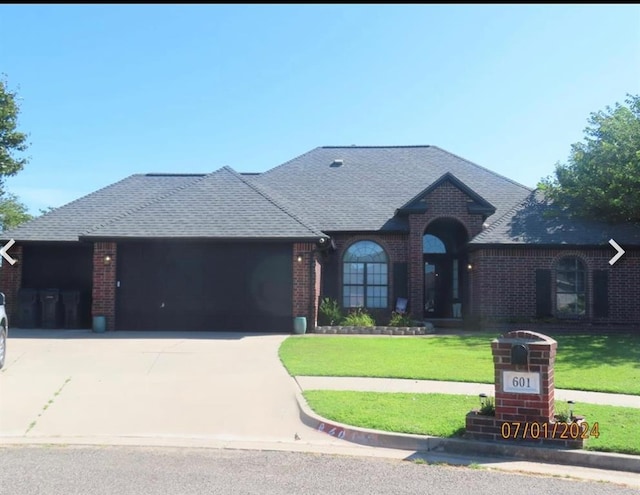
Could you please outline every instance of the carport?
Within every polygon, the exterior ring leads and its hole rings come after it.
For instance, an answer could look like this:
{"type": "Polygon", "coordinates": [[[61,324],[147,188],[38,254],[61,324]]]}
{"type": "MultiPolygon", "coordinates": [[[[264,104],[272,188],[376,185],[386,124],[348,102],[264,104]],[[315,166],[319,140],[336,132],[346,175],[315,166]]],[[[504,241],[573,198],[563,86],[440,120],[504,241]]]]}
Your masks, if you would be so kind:
{"type": "Polygon", "coordinates": [[[13,308],[18,317],[16,324],[25,327],[52,327],[85,328],[90,326],[92,280],[93,270],[92,261],[93,245],[84,243],[32,243],[24,243],[22,250],[22,259],[18,261],[22,265],[21,298],[30,298],[32,292],[35,299],[34,306],[22,300],[19,301],[19,308],[13,308]],[[51,301],[44,302],[46,293],[51,294],[51,301]],[[42,304],[48,304],[45,309],[42,304]]]}

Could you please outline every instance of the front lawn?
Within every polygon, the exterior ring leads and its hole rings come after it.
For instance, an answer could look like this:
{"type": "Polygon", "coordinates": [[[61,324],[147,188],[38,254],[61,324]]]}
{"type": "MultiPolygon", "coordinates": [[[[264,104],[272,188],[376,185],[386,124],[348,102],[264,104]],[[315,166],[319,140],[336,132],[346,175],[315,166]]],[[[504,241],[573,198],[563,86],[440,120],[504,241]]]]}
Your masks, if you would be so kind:
{"type": "MultiPolygon", "coordinates": [[[[336,391],[312,391],[304,391],[304,396],[313,410],[320,415],[328,419],[349,425],[387,431],[443,437],[454,437],[464,433],[466,413],[479,406],[477,396],[434,394],[380,393],[368,392],[336,391]]],[[[598,422],[600,436],[589,438],[586,443],[586,449],[640,455],[640,409],[587,404],[581,403],[576,405],[575,414],[585,416],[585,420],[591,425],[598,422]]],[[[558,403],[560,409],[566,409],[566,404],[558,403]]]]}
{"type": "MultiPolygon", "coordinates": [[[[466,336],[392,337],[371,337],[311,335],[291,336],[284,341],[279,351],[281,360],[292,376],[339,376],[423,379],[485,383],[494,383],[494,374],[490,343],[498,334],[480,333],[466,336]]],[[[559,342],[555,372],[555,386],[559,388],[640,395],[640,335],[620,336],[561,335],[554,338],[559,342]]]]}

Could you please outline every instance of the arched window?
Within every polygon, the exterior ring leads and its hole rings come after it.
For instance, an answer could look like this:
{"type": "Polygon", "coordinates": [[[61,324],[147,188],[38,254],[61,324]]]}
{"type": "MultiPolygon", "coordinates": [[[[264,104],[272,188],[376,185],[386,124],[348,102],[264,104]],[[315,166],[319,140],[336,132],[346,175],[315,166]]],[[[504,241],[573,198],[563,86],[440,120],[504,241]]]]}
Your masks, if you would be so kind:
{"type": "Polygon", "coordinates": [[[343,307],[348,308],[360,307],[371,308],[386,308],[388,304],[388,262],[387,257],[382,247],[373,241],[358,241],[350,246],[346,251],[343,257],[343,307]]]}
{"type": "Polygon", "coordinates": [[[556,295],[557,311],[560,316],[584,316],[586,313],[586,271],[584,263],[576,256],[560,258],[556,268],[556,295]]]}
{"type": "Polygon", "coordinates": [[[423,237],[423,254],[446,254],[446,247],[444,243],[441,239],[434,235],[430,234],[425,234],[423,237]]]}

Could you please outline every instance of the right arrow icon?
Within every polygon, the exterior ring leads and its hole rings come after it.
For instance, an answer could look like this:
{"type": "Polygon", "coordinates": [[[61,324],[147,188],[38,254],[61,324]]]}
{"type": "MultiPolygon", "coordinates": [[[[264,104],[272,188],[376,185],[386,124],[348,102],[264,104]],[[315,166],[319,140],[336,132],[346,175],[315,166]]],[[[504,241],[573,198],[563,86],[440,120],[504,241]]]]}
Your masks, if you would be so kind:
{"type": "Polygon", "coordinates": [[[610,238],[609,243],[617,252],[618,253],[609,260],[609,264],[612,265],[618,261],[621,256],[625,254],[625,250],[612,239],[611,240],[610,238]]]}

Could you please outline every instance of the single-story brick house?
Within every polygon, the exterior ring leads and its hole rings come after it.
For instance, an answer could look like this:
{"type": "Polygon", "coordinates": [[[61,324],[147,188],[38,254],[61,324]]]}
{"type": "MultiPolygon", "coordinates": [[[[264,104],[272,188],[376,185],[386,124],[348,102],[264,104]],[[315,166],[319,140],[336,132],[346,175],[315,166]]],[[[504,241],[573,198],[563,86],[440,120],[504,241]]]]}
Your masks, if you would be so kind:
{"type": "MultiPolygon", "coordinates": [[[[14,325],[43,325],[27,308],[43,290],[80,291],[78,326],[90,327],[91,316],[105,316],[108,329],[185,329],[291,331],[294,316],[306,316],[310,328],[316,324],[320,298],[335,297],[345,309],[364,306],[384,325],[399,298],[408,299],[408,310],[416,319],[485,320],[556,317],[593,323],[640,325],[640,225],[613,225],[544,214],[552,209],[537,192],[435,146],[348,147],[319,147],[263,173],[238,173],[227,166],[209,174],[136,174],[43,215],[0,236],[17,241],[8,253],[19,261],[14,265],[3,263],[0,281],[14,325]],[[613,267],[608,262],[615,252],[608,242],[613,237],[627,252],[613,267]]],[[[61,309],[55,324],[66,324],[61,309]]]]}

